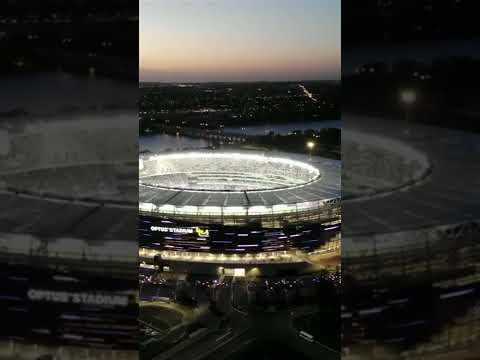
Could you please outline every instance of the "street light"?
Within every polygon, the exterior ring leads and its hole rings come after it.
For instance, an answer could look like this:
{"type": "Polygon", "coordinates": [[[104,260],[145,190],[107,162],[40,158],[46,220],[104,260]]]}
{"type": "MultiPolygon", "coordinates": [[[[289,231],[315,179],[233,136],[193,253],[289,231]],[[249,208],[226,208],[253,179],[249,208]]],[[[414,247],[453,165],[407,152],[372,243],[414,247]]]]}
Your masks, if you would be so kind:
{"type": "Polygon", "coordinates": [[[315,143],[312,141],[308,141],[306,145],[309,150],[309,159],[311,160],[312,151],[315,146],[315,143]]]}
{"type": "Polygon", "coordinates": [[[405,89],[400,92],[400,99],[404,106],[405,112],[405,119],[407,126],[405,133],[408,135],[410,134],[409,121],[409,117],[410,111],[417,99],[417,95],[415,91],[412,89],[405,89]]]}
{"type": "Polygon", "coordinates": [[[412,105],[415,103],[416,99],[416,93],[414,90],[410,89],[405,89],[407,90],[403,90],[400,94],[400,98],[403,103],[408,106],[412,105]]]}

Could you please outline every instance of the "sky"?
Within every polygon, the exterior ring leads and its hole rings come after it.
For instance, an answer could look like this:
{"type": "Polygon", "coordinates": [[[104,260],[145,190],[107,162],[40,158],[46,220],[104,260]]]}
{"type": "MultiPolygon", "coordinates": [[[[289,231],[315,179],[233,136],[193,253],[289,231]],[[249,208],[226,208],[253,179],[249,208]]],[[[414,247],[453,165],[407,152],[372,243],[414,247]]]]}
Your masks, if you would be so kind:
{"type": "Polygon", "coordinates": [[[140,81],[179,82],[233,81],[340,80],[341,66],[341,0],[140,0],[140,42],[139,46],[140,62],[140,81]]]}

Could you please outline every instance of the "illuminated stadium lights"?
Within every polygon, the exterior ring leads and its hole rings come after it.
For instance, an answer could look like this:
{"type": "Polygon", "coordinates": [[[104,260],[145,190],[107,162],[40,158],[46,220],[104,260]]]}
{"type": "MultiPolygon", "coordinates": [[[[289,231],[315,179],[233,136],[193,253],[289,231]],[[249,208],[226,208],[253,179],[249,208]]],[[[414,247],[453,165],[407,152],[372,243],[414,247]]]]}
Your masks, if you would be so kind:
{"type": "Polygon", "coordinates": [[[139,256],[152,258],[155,256],[160,255],[162,259],[167,260],[177,261],[192,260],[196,262],[211,263],[233,264],[237,263],[250,264],[277,263],[289,263],[302,262],[303,260],[296,256],[294,252],[280,251],[274,251],[255,255],[249,254],[227,254],[197,253],[183,252],[150,250],[148,251],[141,251],[139,256]]]}
{"type": "Polygon", "coordinates": [[[213,214],[217,215],[218,214],[222,214],[222,209],[221,207],[213,206],[206,206],[204,207],[199,207],[197,211],[198,214],[201,215],[209,215],[213,214]]]}
{"type": "Polygon", "coordinates": [[[141,160],[140,181],[139,179],[140,195],[139,208],[142,213],[160,216],[164,215],[216,217],[243,217],[268,215],[291,214],[301,211],[305,212],[312,211],[331,205],[340,198],[340,189],[339,168],[335,167],[334,173],[332,167],[317,167],[303,161],[246,153],[221,153],[191,152],[149,156],[141,160]]]}
{"type": "Polygon", "coordinates": [[[85,240],[74,238],[59,238],[54,241],[50,241],[45,248],[41,241],[36,237],[32,235],[20,234],[2,234],[0,244],[3,252],[13,256],[18,255],[22,256],[26,255],[44,257],[53,256],[57,259],[103,261],[118,261],[135,262],[136,258],[135,254],[137,250],[137,244],[129,242],[119,241],[107,241],[101,244],[90,244],[85,240]]]}
{"type": "Polygon", "coordinates": [[[153,204],[139,203],[139,209],[141,211],[155,213],[159,213],[183,215],[195,215],[218,216],[227,216],[232,215],[236,216],[241,215],[263,215],[288,213],[292,213],[301,210],[312,210],[327,205],[328,203],[324,201],[318,201],[316,202],[308,202],[292,204],[282,204],[274,205],[271,207],[261,206],[243,207],[235,206],[231,207],[209,206],[189,206],[177,207],[173,205],[167,204],[158,207],[153,204]]]}
{"type": "Polygon", "coordinates": [[[268,208],[265,206],[251,206],[248,211],[250,215],[259,215],[264,214],[269,212],[269,208],[268,208]]]}
{"type": "Polygon", "coordinates": [[[139,226],[140,246],[149,249],[140,254],[146,258],[188,262],[197,262],[221,264],[262,263],[293,263],[306,262],[305,254],[320,247],[333,235],[332,229],[325,231],[331,221],[340,221],[340,162],[317,157],[308,164],[306,155],[289,154],[292,158],[271,157],[249,153],[203,153],[181,153],[143,157],[139,183],[139,199],[140,221],[139,226]]]}
{"type": "Polygon", "coordinates": [[[227,207],[223,209],[223,213],[226,215],[237,215],[235,214],[246,215],[248,211],[248,209],[247,208],[239,207],[227,207]]]}
{"type": "Polygon", "coordinates": [[[431,177],[432,165],[425,152],[395,137],[388,137],[380,136],[361,131],[351,129],[342,133],[342,145],[344,149],[341,160],[346,164],[343,168],[346,175],[343,182],[343,200],[350,202],[361,202],[374,197],[383,197],[394,194],[401,190],[405,191],[421,185],[431,177]],[[390,166],[382,166],[383,162],[376,161],[381,157],[390,166]],[[356,179],[354,183],[349,179],[356,179]]]}
{"type": "Polygon", "coordinates": [[[256,191],[291,188],[314,181],[321,175],[318,169],[306,163],[289,159],[269,157],[260,155],[233,153],[181,153],[177,154],[150,156],[147,161],[142,159],[142,165],[140,171],[140,184],[146,186],[171,189],[173,188],[185,190],[219,192],[225,191],[229,192],[256,191]]]}
{"type": "Polygon", "coordinates": [[[318,174],[318,170],[308,164],[299,161],[283,158],[278,158],[255,154],[237,153],[193,152],[188,153],[179,153],[149,156],[148,161],[156,160],[154,161],[183,160],[188,159],[198,159],[210,161],[218,159],[224,159],[230,161],[240,160],[242,161],[247,160],[267,162],[271,162],[279,164],[283,164],[300,167],[318,174]]]}
{"type": "MultiPolygon", "coordinates": [[[[294,212],[299,210],[306,209],[304,210],[313,209],[328,204],[322,200],[318,202],[308,202],[289,205],[290,204],[280,204],[269,207],[264,206],[242,207],[215,207],[213,206],[207,207],[187,206],[179,208],[175,208],[174,206],[169,206],[165,205],[158,208],[148,208],[150,211],[157,209],[160,211],[164,211],[179,214],[215,215],[256,215],[273,214],[294,212]]],[[[142,210],[147,208],[145,206],[142,210]]]]}
{"type": "Polygon", "coordinates": [[[272,209],[274,213],[277,213],[292,210],[292,206],[290,206],[286,204],[279,204],[277,205],[273,205],[272,209]]]}
{"type": "Polygon", "coordinates": [[[142,211],[155,211],[156,207],[157,209],[156,205],[155,205],[151,203],[139,203],[139,209],[142,211]]]}

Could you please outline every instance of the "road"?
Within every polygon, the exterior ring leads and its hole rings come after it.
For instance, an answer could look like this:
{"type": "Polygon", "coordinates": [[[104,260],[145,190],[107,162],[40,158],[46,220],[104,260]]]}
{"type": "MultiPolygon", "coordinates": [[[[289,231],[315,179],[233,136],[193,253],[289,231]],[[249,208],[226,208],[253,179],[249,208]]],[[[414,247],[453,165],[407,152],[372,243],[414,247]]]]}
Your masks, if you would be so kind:
{"type": "Polygon", "coordinates": [[[163,353],[153,359],[156,360],[167,360],[173,358],[177,360],[199,360],[203,359],[217,349],[221,348],[230,343],[234,339],[241,335],[241,332],[229,330],[208,330],[203,333],[184,341],[184,342],[164,353],[163,353]]]}
{"type": "MultiPolygon", "coordinates": [[[[299,338],[296,332],[291,326],[291,313],[287,311],[273,313],[265,312],[260,312],[252,313],[249,317],[252,325],[246,330],[237,336],[215,348],[214,352],[204,357],[197,358],[196,360],[222,360],[229,359],[243,349],[255,342],[277,344],[287,344],[291,349],[308,358],[315,359],[335,360],[339,358],[340,354],[329,350],[319,343],[314,342],[312,343],[299,338]]],[[[332,331],[337,331],[333,328],[332,331]]]]}
{"type": "MultiPolygon", "coordinates": [[[[230,359],[244,349],[255,343],[288,344],[290,349],[310,359],[338,359],[340,354],[327,348],[318,342],[309,342],[298,337],[297,331],[292,326],[292,314],[290,310],[271,312],[250,309],[247,316],[238,311],[232,311],[228,312],[230,330],[216,330],[174,355],[176,360],[221,360],[230,359]]],[[[228,299],[232,300],[231,287],[227,286],[219,290],[218,301],[222,304],[223,310],[233,310],[232,306],[228,304],[228,299]]]]}
{"type": "MultiPolygon", "coordinates": [[[[184,341],[168,351],[156,357],[155,360],[165,360],[172,358],[179,360],[219,360],[232,359],[237,354],[255,344],[280,344],[287,344],[290,351],[309,359],[338,359],[341,354],[328,348],[317,342],[309,342],[299,337],[298,331],[292,327],[293,314],[291,310],[275,311],[267,311],[250,308],[247,312],[235,310],[233,304],[238,303],[237,297],[242,295],[232,291],[233,284],[239,282],[230,278],[224,280],[224,286],[218,287],[216,291],[217,307],[226,314],[227,321],[225,326],[219,329],[218,322],[208,321],[209,328],[195,336],[184,341]]],[[[282,349],[265,348],[268,353],[270,350],[278,352],[282,349]]],[[[339,329],[332,329],[333,332],[339,329]]],[[[241,281],[238,285],[242,285],[241,281]]]]}
{"type": "Polygon", "coordinates": [[[312,101],[317,102],[317,100],[313,95],[312,93],[308,91],[304,85],[300,84],[299,85],[299,86],[302,90],[304,92],[305,96],[309,97],[312,101]]]}

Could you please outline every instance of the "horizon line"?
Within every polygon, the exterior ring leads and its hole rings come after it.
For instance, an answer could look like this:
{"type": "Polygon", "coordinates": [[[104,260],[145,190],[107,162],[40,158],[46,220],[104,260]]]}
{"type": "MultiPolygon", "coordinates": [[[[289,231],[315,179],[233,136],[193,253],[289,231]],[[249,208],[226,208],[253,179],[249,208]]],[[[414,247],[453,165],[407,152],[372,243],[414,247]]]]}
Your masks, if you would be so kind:
{"type": "Polygon", "coordinates": [[[201,81],[177,81],[155,80],[139,80],[139,83],[152,83],[173,84],[190,84],[213,83],[274,83],[303,82],[341,82],[341,79],[301,79],[299,80],[223,80],[201,81]]]}

